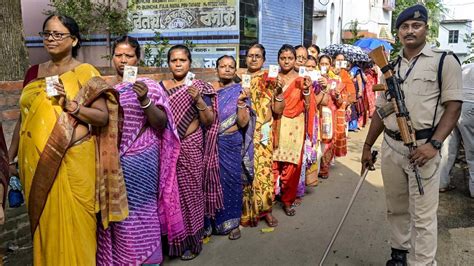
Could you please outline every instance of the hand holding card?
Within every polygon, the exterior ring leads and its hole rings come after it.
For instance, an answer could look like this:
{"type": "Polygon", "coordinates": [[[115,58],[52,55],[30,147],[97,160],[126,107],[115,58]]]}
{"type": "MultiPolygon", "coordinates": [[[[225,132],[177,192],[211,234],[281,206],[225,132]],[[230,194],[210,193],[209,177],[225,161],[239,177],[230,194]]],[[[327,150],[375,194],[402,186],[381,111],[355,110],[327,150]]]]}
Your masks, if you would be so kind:
{"type": "Polygon", "coordinates": [[[194,78],[195,78],[195,74],[191,72],[188,72],[185,78],[184,84],[187,86],[192,86],[194,78]]]}
{"type": "Polygon", "coordinates": [[[277,65],[270,65],[269,68],[269,72],[268,77],[271,78],[277,78],[279,71],[279,66],[277,65]]]}
{"type": "Polygon", "coordinates": [[[46,82],[46,92],[48,97],[52,97],[59,96],[59,94],[55,87],[56,82],[57,83],[59,84],[59,76],[57,75],[48,77],[45,78],[46,82]]]}
{"type": "Polygon", "coordinates": [[[128,66],[128,65],[124,67],[123,78],[123,82],[128,82],[132,83],[132,84],[136,82],[138,71],[138,67],[134,66],[128,66]]]}
{"type": "Polygon", "coordinates": [[[245,88],[250,88],[251,84],[251,75],[245,74],[243,74],[242,77],[242,87],[245,88]]]}

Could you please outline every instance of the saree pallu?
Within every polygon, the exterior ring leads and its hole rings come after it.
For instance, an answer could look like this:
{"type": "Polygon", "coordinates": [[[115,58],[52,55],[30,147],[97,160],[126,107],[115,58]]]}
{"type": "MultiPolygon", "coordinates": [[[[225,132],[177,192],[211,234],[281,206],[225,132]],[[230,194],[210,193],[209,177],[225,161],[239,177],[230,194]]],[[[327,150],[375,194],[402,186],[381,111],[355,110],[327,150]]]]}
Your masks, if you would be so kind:
{"type": "Polygon", "coordinates": [[[378,83],[378,77],[376,72],[372,69],[367,69],[365,72],[367,79],[366,88],[365,93],[367,101],[367,108],[369,117],[373,117],[372,116],[376,108],[375,105],[375,93],[373,90],[373,86],[378,83]]]}
{"type": "MultiPolygon", "coordinates": [[[[334,157],[336,147],[335,143],[337,138],[345,136],[345,126],[344,129],[344,135],[341,135],[341,121],[337,119],[343,112],[344,116],[344,124],[345,122],[345,111],[338,108],[338,103],[335,97],[335,91],[331,90],[327,95],[328,99],[327,106],[324,106],[329,109],[331,113],[330,119],[332,119],[331,124],[333,134],[331,134],[331,138],[324,138],[322,135],[322,148],[321,146],[322,153],[320,169],[319,176],[328,176],[331,163],[334,157]]],[[[321,118],[321,124],[323,121],[321,118]]]]}
{"type": "Polygon", "coordinates": [[[8,185],[9,173],[9,163],[8,152],[5,140],[3,130],[2,123],[0,120],[0,182],[3,186],[3,197],[2,201],[3,205],[0,208],[5,209],[6,203],[6,194],[8,185]]]}
{"type": "MultiPolygon", "coordinates": [[[[186,131],[193,120],[198,118],[198,111],[194,104],[194,101],[187,91],[187,86],[182,85],[177,87],[165,90],[169,97],[170,106],[177,125],[178,133],[181,140],[181,146],[176,168],[178,184],[179,195],[185,229],[185,237],[181,251],[190,250],[194,253],[199,253],[202,248],[202,239],[204,232],[204,217],[214,217],[217,210],[223,208],[223,203],[222,188],[220,183],[217,144],[217,133],[219,124],[218,115],[218,104],[216,99],[212,104],[215,111],[215,119],[211,126],[203,129],[200,127],[188,136],[185,136],[186,131]]],[[[215,97],[215,91],[210,85],[200,80],[193,80],[193,86],[200,90],[202,96],[210,98],[215,97]]],[[[159,84],[164,88],[163,82],[159,84]]]]}
{"type": "Polygon", "coordinates": [[[280,179],[281,187],[281,199],[284,204],[288,206],[292,204],[295,200],[302,167],[303,144],[305,139],[305,134],[309,134],[310,139],[313,135],[313,122],[315,113],[315,99],[314,92],[310,89],[310,101],[307,114],[305,111],[304,98],[301,86],[303,82],[302,78],[298,77],[291,82],[283,93],[285,101],[285,107],[282,116],[275,119],[273,131],[274,137],[279,141],[274,144],[273,161],[273,168],[274,182],[277,183],[280,179]]]}
{"type": "Polygon", "coordinates": [[[105,97],[109,114],[108,125],[101,128],[93,128],[92,137],[86,137],[74,143],[70,143],[77,122],[73,117],[63,111],[55,98],[48,98],[45,91],[45,79],[41,78],[30,82],[24,87],[20,99],[20,105],[22,121],[20,131],[19,155],[18,153],[20,177],[24,186],[33,238],[34,265],[95,265],[97,220],[96,212],[100,210],[102,221],[107,226],[109,221],[124,219],[128,213],[125,188],[122,173],[118,159],[118,123],[121,118],[116,95],[110,87],[100,78],[97,70],[89,64],[81,64],[74,69],[59,75],[68,96],[87,106],[100,96],[105,97]],[[108,187],[101,187],[106,182],[108,187]]]}
{"type": "Polygon", "coordinates": [[[218,234],[226,234],[239,226],[242,213],[242,164],[243,154],[242,150],[243,138],[243,128],[234,132],[226,133],[228,129],[236,125],[237,121],[237,114],[238,110],[237,105],[238,98],[242,89],[241,84],[234,84],[217,91],[218,109],[220,123],[218,133],[219,168],[220,170],[220,182],[223,190],[224,208],[218,211],[213,219],[206,221],[208,234],[211,229],[218,234]]]}
{"type": "MultiPolygon", "coordinates": [[[[249,128],[253,127],[254,131],[249,133],[253,136],[252,140],[253,148],[253,169],[254,173],[253,178],[244,183],[243,194],[241,225],[246,226],[257,226],[259,220],[272,210],[272,203],[274,194],[274,188],[272,171],[273,139],[271,129],[273,120],[265,121],[267,113],[271,111],[271,107],[274,91],[272,85],[268,80],[266,71],[252,77],[250,90],[251,110],[251,120],[249,128]]],[[[246,134],[246,140],[249,138],[246,134]]]]}
{"type": "Polygon", "coordinates": [[[124,109],[124,121],[122,139],[120,147],[121,160],[128,194],[128,199],[130,212],[128,218],[121,222],[114,223],[106,230],[99,226],[97,261],[100,265],[156,263],[162,263],[161,234],[167,234],[170,254],[175,255],[179,254],[185,236],[184,226],[179,199],[176,171],[176,163],[179,152],[179,139],[165,92],[158,85],[155,81],[145,78],[137,79],[143,82],[148,86],[148,96],[154,105],[160,107],[166,114],[168,122],[164,130],[159,132],[148,125],[147,119],[137,99],[136,93],[132,89],[132,83],[119,83],[114,88],[119,92],[121,105],[124,109]]]}

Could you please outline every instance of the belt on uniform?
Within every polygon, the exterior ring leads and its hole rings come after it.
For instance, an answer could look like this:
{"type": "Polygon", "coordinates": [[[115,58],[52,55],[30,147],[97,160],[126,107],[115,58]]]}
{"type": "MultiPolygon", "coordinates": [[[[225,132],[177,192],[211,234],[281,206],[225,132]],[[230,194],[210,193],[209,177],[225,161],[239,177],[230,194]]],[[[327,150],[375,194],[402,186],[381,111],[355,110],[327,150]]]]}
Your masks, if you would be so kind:
{"type": "MultiPolygon", "coordinates": [[[[416,140],[426,139],[430,139],[431,138],[434,131],[433,128],[427,128],[429,129],[417,130],[415,133],[416,140]]],[[[403,141],[400,132],[396,131],[388,130],[390,129],[385,128],[384,131],[388,136],[395,140],[399,141],[403,141]]]]}

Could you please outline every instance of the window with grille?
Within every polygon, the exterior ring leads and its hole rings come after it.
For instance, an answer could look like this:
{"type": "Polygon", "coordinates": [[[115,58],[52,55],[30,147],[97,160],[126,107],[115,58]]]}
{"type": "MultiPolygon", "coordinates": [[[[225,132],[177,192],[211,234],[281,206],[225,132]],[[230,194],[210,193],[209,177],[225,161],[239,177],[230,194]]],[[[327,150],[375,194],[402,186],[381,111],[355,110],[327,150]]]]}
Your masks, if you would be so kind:
{"type": "Polygon", "coordinates": [[[449,36],[448,43],[458,43],[459,31],[457,30],[450,30],[449,32],[449,36]]]}

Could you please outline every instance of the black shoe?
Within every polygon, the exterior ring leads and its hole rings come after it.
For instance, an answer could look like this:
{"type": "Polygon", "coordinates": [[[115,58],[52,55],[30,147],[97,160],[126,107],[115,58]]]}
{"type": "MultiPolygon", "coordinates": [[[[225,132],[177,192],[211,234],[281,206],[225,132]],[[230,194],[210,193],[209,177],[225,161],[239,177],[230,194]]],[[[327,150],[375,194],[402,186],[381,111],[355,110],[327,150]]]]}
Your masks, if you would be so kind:
{"type": "Polygon", "coordinates": [[[397,249],[392,248],[391,259],[387,261],[386,266],[407,266],[407,255],[408,251],[407,250],[403,250],[397,249]]]}

